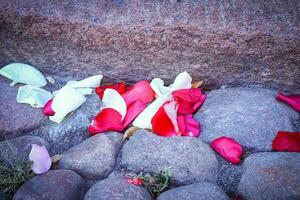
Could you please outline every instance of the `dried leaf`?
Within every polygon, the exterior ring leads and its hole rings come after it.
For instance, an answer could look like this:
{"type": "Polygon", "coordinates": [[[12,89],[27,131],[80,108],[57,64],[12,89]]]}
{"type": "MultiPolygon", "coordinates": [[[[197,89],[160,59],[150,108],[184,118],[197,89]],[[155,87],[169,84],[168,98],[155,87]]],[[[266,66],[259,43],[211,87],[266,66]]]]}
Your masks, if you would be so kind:
{"type": "Polygon", "coordinates": [[[124,140],[129,139],[132,135],[133,137],[133,135],[136,131],[140,129],[140,128],[134,126],[129,128],[125,131],[125,132],[123,136],[123,137],[124,140]]]}
{"type": "Polygon", "coordinates": [[[192,84],[192,88],[199,88],[203,83],[203,81],[193,81],[192,84]]]}
{"type": "Polygon", "coordinates": [[[61,154],[57,154],[51,157],[51,159],[53,164],[55,164],[61,159],[62,155],[61,154]]]}

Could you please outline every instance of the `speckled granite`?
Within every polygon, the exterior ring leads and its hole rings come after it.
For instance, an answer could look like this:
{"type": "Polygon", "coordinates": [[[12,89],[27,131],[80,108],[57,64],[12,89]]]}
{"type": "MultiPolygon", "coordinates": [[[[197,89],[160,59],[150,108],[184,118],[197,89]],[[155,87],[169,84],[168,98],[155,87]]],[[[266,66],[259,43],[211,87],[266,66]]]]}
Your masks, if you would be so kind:
{"type": "Polygon", "coordinates": [[[300,1],[295,0],[283,1],[270,0],[266,1],[197,1],[189,0],[157,1],[135,0],[130,1],[122,0],[72,0],[68,1],[28,0],[1,0],[0,5],[0,66],[15,61],[20,61],[32,64],[47,74],[78,76],[82,77],[87,74],[102,73],[108,76],[107,81],[117,78],[130,82],[140,79],[150,79],[156,76],[162,77],[169,83],[180,71],[187,70],[195,77],[206,80],[205,88],[214,88],[223,85],[260,85],[288,90],[295,92],[300,92],[300,38],[299,17],[300,1]]]}

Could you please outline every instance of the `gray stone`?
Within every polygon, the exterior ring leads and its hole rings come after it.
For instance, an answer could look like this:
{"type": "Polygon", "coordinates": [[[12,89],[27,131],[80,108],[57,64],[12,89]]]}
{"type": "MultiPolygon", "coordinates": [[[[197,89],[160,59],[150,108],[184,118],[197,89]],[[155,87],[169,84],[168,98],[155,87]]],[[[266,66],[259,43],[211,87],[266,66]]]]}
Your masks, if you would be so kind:
{"type": "Polygon", "coordinates": [[[53,154],[62,153],[66,150],[78,144],[87,139],[89,135],[88,131],[88,127],[92,120],[100,110],[101,101],[97,95],[93,91],[92,95],[87,95],[87,101],[83,104],[75,111],[67,116],[60,124],[48,120],[48,122],[36,130],[31,133],[31,134],[39,136],[44,138],[50,143],[51,147],[51,151],[53,154]]]}
{"type": "Polygon", "coordinates": [[[108,176],[113,170],[115,166],[117,156],[119,152],[120,147],[122,143],[122,134],[115,132],[109,132],[96,135],[90,138],[78,145],[72,148],[65,152],[59,162],[59,169],[67,169],[75,171],[80,174],[83,178],[91,180],[100,179],[108,176]]]}
{"type": "Polygon", "coordinates": [[[120,162],[121,166],[130,171],[137,172],[158,173],[162,170],[169,168],[171,173],[171,181],[176,184],[187,184],[202,181],[212,182],[216,181],[218,162],[214,153],[207,144],[203,143],[196,138],[188,137],[173,137],[169,138],[161,137],[143,130],[140,130],[131,137],[128,142],[125,143],[122,149],[122,157],[120,162]]]}
{"type": "Polygon", "coordinates": [[[42,145],[49,149],[49,145],[48,142],[41,138],[34,136],[22,136],[20,137],[15,138],[8,140],[7,140],[0,142],[0,161],[1,161],[8,165],[15,164],[19,164],[28,161],[29,157],[28,157],[32,147],[32,144],[42,145]]]}
{"type": "Polygon", "coordinates": [[[78,200],[82,199],[85,191],[84,180],[76,173],[72,171],[68,170],[53,170],[44,174],[35,176],[19,188],[13,198],[13,200],[73,200],[78,200]]]}
{"type": "Polygon", "coordinates": [[[89,189],[84,198],[84,200],[124,200],[151,200],[151,198],[149,194],[145,188],[131,184],[128,183],[124,177],[116,176],[97,182],[91,189],[89,189]]]}
{"type": "Polygon", "coordinates": [[[268,199],[285,200],[287,199],[292,200],[300,199],[300,153],[296,153],[274,152],[269,153],[257,153],[247,157],[244,163],[243,170],[243,174],[240,182],[238,187],[238,191],[243,197],[243,199],[267,200],[268,199]]]}
{"type": "Polygon", "coordinates": [[[270,151],[272,142],[274,138],[279,130],[292,131],[296,131],[296,126],[294,125],[299,119],[299,114],[291,108],[275,99],[277,93],[271,90],[258,88],[230,88],[224,89],[215,90],[209,93],[205,102],[198,112],[194,116],[195,119],[200,122],[202,130],[199,138],[206,142],[210,142],[219,137],[224,136],[231,137],[242,145],[244,149],[252,151],[270,151]]]}
{"type": "Polygon", "coordinates": [[[205,182],[199,182],[201,183],[196,183],[189,185],[183,186],[169,190],[161,194],[157,199],[158,200],[206,200],[210,199],[217,200],[229,200],[228,196],[216,185],[211,183],[205,182]]]}
{"type": "Polygon", "coordinates": [[[12,82],[7,79],[0,76],[0,135],[0,140],[8,139],[23,135],[40,126],[44,122],[46,121],[46,117],[42,114],[41,109],[32,108],[30,105],[17,103],[16,101],[18,86],[11,87],[8,85],[12,82]]]}

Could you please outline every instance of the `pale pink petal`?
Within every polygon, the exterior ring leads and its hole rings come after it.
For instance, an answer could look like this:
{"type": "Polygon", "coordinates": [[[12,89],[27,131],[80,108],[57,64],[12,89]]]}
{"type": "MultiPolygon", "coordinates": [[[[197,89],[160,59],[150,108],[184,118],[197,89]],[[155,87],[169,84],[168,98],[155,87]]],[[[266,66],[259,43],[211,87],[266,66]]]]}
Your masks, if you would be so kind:
{"type": "Polygon", "coordinates": [[[177,122],[177,116],[178,104],[174,101],[170,101],[172,102],[167,103],[164,105],[163,105],[165,112],[171,121],[175,129],[175,131],[178,135],[179,131],[179,130],[177,122]]]}
{"type": "Polygon", "coordinates": [[[191,114],[187,115],[179,115],[177,119],[179,128],[182,134],[182,136],[187,136],[198,137],[200,133],[200,125],[197,121],[193,119],[193,115],[191,114]]]}
{"type": "Polygon", "coordinates": [[[35,144],[32,144],[32,148],[30,153],[29,155],[29,159],[33,162],[32,171],[37,174],[42,174],[48,171],[49,171],[50,168],[52,163],[51,159],[47,150],[44,146],[40,146],[35,144]]]}
{"type": "Polygon", "coordinates": [[[191,88],[192,79],[190,75],[185,71],[186,72],[183,72],[177,75],[177,76],[174,82],[171,86],[170,92],[171,90],[171,92],[181,89],[187,89],[191,88]]]}

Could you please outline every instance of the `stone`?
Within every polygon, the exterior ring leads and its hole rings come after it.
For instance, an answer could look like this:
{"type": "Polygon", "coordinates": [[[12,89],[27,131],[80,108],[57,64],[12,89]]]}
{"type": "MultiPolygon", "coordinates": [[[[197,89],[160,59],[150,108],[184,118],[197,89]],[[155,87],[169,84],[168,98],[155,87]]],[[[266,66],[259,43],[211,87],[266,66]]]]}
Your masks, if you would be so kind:
{"type": "Polygon", "coordinates": [[[24,135],[36,128],[40,126],[47,118],[42,114],[41,109],[32,108],[30,105],[17,103],[16,100],[18,90],[18,86],[11,87],[8,85],[12,82],[7,79],[0,76],[0,135],[0,141],[6,139],[10,139],[15,137],[24,135]]]}
{"type": "Polygon", "coordinates": [[[124,145],[122,149],[122,157],[120,160],[120,166],[129,171],[151,173],[158,173],[162,170],[169,169],[171,173],[171,182],[180,185],[203,181],[212,182],[216,181],[218,162],[214,153],[208,145],[200,141],[196,138],[188,137],[173,137],[167,138],[158,136],[152,133],[142,130],[140,130],[131,137],[124,145]]]}
{"type": "Polygon", "coordinates": [[[151,200],[151,196],[149,194],[146,189],[140,186],[136,186],[132,184],[129,184],[124,177],[118,176],[114,176],[106,179],[98,182],[89,189],[84,198],[84,200],[118,200],[122,199],[131,200],[151,200]]]}
{"type": "Polygon", "coordinates": [[[31,150],[32,146],[32,144],[42,145],[49,149],[49,145],[48,142],[43,139],[36,136],[22,136],[20,137],[15,138],[8,140],[7,140],[0,142],[0,161],[1,161],[8,165],[15,164],[20,164],[29,161],[29,154],[31,150]]]}
{"type": "Polygon", "coordinates": [[[60,124],[47,120],[49,121],[30,134],[34,135],[39,136],[45,139],[50,143],[51,147],[51,153],[56,154],[62,153],[66,150],[80,143],[85,140],[89,137],[88,127],[92,120],[100,110],[101,102],[98,96],[94,92],[90,95],[86,96],[87,98],[86,102],[77,109],[72,113],[67,116],[60,124]]]}
{"type": "Polygon", "coordinates": [[[84,181],[78,174],[72,171],[68,170],[53,170],[41,175],[37,175],[28,181],[18,189],[13,198],[13,200],[35,200],[39,199],[56,200],[79,200],[83,198],[85,190],[84,181]]]}
{"type": "Polygon", "coordinates": [[[158,200],[205,200],[209,199],[218,200],[229,200],[229,199],[225,192],[221,190],[218,186],[212,183],[204,182],[199,182],[201,183],[196,183],[188,185],[175,188],[172,189],[162,193],[157,199],[158,200]]]}
{"type": "Polygon", "coordinates": [[[246,158],[243,167],[243,174],[240,182],[238,187],[238,191],[243,197],[243,199],[253,199],[257,200],[264,199],[300,199],[300,153],[273,152],[266,152],[264,153],[259,153],[253,154],[246,158]]]}
{"type": "Polygon", "coordinates": [[[210,143],[213,140],[222,136],[226,136],[232,138],[238,142],[243,146],[244,150],[253,152],[260,151],[270,151],[272,148],[272,141],[279,130],[292,131],[290,132],[297,131],[295,124],[299,119],[299,114],[291,108],[283,103],[275,99],[277,92],[268,89],[256,88],[231,88],[214,90],[209,93],[206,100],[201,108],[193,117],[201,124],[200,140],[210,143]]]}
{"type": "Polygon", "coordinates": [[[63,154],[58,166],[61,169],[67,169],[72,170],[80,174],[83,178],[91,180],[95,180],[104,178],[108,176],[113,170],[115,166],[117,157],[122,143],[122,134],[115,132],[108,132],[104,133],[98,134],[86,140],[80,144],[73,147],[63,154]]]}

